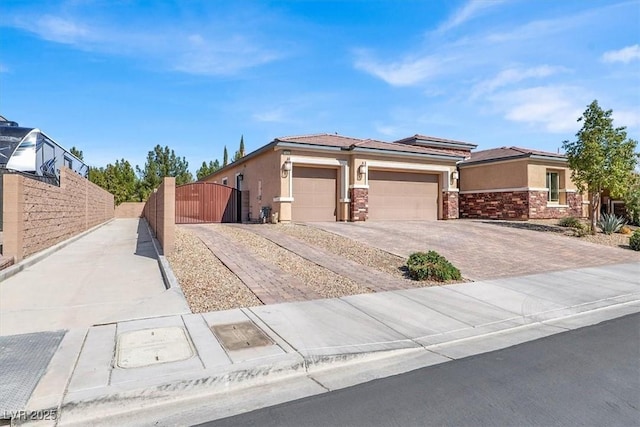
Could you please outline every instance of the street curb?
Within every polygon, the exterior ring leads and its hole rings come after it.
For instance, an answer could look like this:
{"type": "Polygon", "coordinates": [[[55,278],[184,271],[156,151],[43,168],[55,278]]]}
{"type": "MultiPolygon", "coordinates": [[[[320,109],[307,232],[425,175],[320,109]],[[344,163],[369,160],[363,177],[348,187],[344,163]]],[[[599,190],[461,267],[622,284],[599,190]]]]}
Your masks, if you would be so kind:
{"type": "Polygon", "coordinates": [[[103,394],[97,388],[86,393],[81,392],[71,393],[61,406],[60,426],[93,424],[102,425],[117,424],[130,425],[131,414],[153,417],[162,412],[176,413],[188,410],[205,401],[210,402],[219,396],[240,392],[255,387],[271,384],[275,386],[283,380],[315,382],[327,392],[362,383],[357,379],[351,384],[335,387],[325,383],[323,375],[346,377],[345,382],[349,383],[349,372],[357,375],[361,371],[370,373],[367,381],[449,361],[498,350],[526,342],[609,320],[640,311],[640,302],[636,300],[629,302],[514,327],[432,345],[359,353],[306,357],[296,352],[275,363],[264,363],[257,366],[239,366],[231,371],[215,369],[208,372],[192,373],[186,377],[141,387],[117,387],[109,393],[103,394]],[[477,351],[471,351],[459,356],[448,356],[447,351],[478,342],[477,351]],[[512,337],[506,346],[493,343],[493,338],[512,337]],[[404,361],[408,363],[399,371],[393,366],[404,361]],[[562,323],[574,321],[578,324],[566,325],[562,323]],[[431,362],[425,362],[424,357],[430,357],[431,362]],[[380,369],[379,363],[384,365],[385,369],[380,369]],[[484,345],[484,341],[489,341],[489,346],[484,345]],[[108,418],[108,423],[100,423],[108,418]]]}
{"type": "Polygon", "coordinates": [[[48,248],[34,254],[12,266],[0,271],[0,282],[1,282],[17,274],[27,268],[41,261],[56,252],[60,250],[79,239],[103,226],[113,222],[115,218],[112,219],[93,227],[69,238],[48,248]]]}
{"type": "Polygon", "coordinates": [[[163,279],[166,290],[172,290],[180,295],[187,305],[188,306],[186,299],[179,283],[166,257],[162,253],[161,247],[146,219],[147,218],[141,218],[144,222],[151,237],[152,243],[163,279]]]}

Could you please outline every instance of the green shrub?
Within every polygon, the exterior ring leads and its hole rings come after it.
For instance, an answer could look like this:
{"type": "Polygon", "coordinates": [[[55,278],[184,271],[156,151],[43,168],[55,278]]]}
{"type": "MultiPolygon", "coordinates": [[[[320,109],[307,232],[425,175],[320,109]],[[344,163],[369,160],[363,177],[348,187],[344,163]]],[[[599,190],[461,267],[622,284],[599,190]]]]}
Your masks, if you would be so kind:
{"type": "Polygon", "coordinates": [[[640,229],[636,229],[629,239],[629,244],[630,248],[636,251],[640,251],[640,229]]]}
{"type": "Polygon", "coordinates": [[[582,224],[580,220],[581,219],[571,216],[560,219],[558,222],[558,225],[564,227],[577,228],[582,227],[582,224]]]}
{"type": "Polygon", "coordinates": [[[459,270],[449,262],[446,258],[434,251],[426,252],[419,252],[411,254],[407,261],[407,265],[410,277],[416,280],[432,280],[441,281],[458,280],[462,278],[459,270]]]}
{"type": "Polygon", "coordinates": [[[603,233],[609,235],[618,232],[622,226],[623,226],[627,223],[624,219],[613,214],[608,214],[604,213],[596,225],[602,230],[603,233]]]}
{"type": "Polygon", "coordinates": [[[573,228],[573,232],[574,236],[579,237],[583,237],[587,235],[590,229],[590,227],[584,224],[580,223],[579,223],[574,227],[573,228]]]}

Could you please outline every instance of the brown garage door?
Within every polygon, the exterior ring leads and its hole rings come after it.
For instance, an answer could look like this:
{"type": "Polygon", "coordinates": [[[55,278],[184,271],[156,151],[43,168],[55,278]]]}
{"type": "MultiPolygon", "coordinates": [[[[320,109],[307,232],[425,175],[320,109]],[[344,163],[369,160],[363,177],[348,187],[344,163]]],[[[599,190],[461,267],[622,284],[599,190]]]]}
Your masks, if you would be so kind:
{"type": "Polygon", "coordinates": [[[293,194],[292,217],[294,221],[335,221],[336,217],[336,183],[337,169],[301,167],[293,166],[293,194]]]}
{"type": "Polygon", "coordinates": [[[438,213],[438,175],[428,174],[383,171],[369,170],[369,219],[374,220],[436,220],[438,213]]]}

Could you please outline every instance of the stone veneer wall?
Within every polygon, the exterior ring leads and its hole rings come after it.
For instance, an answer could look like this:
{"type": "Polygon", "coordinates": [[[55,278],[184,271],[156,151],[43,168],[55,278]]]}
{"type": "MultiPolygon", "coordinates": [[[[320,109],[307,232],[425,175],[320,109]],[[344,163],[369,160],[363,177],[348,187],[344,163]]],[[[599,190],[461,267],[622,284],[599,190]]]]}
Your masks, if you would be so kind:
{"type": "Polygon", "coordinates": [[[8,174],[3,176],[3,256],[13,257],[18,261],[107,221],[114,217],[114,202],[113,195],[67,168],[63,167],[60,172],[60,186],[49,185],[43,182],[19,175],[8,174]]]}
{"type": "Polygon", "coordinates": [[[145,204],[143,214],[157,239],[162,247],[163,255],[170,256],[173,252],[175,244],[175,177],[165,177],[160,185],[150,196],[145,204]]]}
{"type": "Polygon", "coordinates": [[[460,218],[489,219],[505,219],[526,220],[529,216],[529,199],[527,190],[517,192],[500,192],[478,193],[468,193],[460,194],[460,218]]]}
{"type": "Polygon", "coordinates": [[[534,219],[550,219],[561,218],[571,216],[578,217],[582,217],[582,196],[577,193],[566,193],[566,205],[556,207],[547,205],[547,191],[529,191],[529,218],[534,219]]]}
{"type": "Polygon", "coordinates": [[[442,211],[442,219],[455,219],[459,218],[459,197],[458,192],[443,192],[442,198],[443,202],[442,211]]]}
{"type": "Polygon", "coordinates": [[[351,188],[350,191],[350,197],[351,201],[350,206],[350,221],[366,221],[368,218],[368,188],[351,188]]]}

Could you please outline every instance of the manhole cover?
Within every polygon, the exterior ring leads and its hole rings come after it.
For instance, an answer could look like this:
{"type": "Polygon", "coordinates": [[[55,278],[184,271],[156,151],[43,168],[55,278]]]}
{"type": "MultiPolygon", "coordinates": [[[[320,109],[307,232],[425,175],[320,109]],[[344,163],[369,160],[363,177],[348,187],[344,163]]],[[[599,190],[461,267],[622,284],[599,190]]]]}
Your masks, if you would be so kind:
{"type": "Polygon", "coordinates": [[[174,362],[188,359],[192,357],[194,353],[192,346],[183,328],[177,327],[166,327],[164,328],[158,328],[127,332],[119,335],[117,345],[117,366],[121,368],[132,368],[148,366],[156,364],[174,362]]]}
{"type": "Polygon", "coordinates": [[[212,326],[212,331],[219,339],[224,347],[230,351],[262,346],[273,345],[273,341],[260,329],[250,321],[237,323],[212,326]]]}

